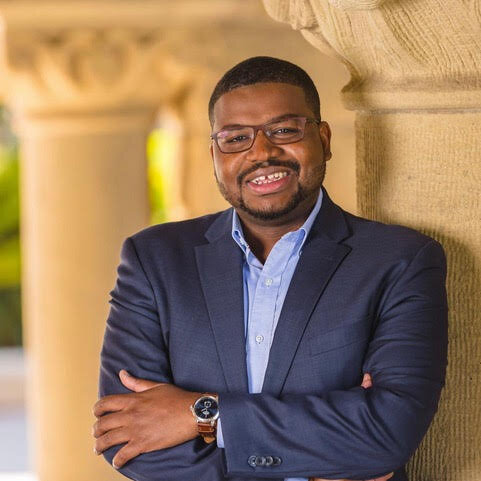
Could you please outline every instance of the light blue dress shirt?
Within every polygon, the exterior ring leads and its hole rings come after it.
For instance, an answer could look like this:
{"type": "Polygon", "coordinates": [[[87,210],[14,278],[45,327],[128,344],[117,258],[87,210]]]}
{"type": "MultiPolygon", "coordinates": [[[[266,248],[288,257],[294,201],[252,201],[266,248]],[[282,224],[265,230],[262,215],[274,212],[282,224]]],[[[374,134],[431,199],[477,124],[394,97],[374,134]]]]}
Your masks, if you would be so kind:
{"type": "MultiPolygon", "coordinates": [[[[232,237],[244,253],[243,277],[244,293],[244,315],[248,385],[250,393],[261,393],[274,334],[285,298],[305,241],[316,217],[321,207],[323,194],[321,190],[316,203],[308,218],[298,230],[286,233],[274,246],[268,256],[264,265],[260,262],[252,252],[244,237],[242,227],[238,216],[234,210],[232,226],[232,237]]],[[[224,447],[220,413],[217,429],[217,444],[220,449],[224,447]]],[[[286,481],[307,481],[307,478],[286,478],[286,481]]]]}

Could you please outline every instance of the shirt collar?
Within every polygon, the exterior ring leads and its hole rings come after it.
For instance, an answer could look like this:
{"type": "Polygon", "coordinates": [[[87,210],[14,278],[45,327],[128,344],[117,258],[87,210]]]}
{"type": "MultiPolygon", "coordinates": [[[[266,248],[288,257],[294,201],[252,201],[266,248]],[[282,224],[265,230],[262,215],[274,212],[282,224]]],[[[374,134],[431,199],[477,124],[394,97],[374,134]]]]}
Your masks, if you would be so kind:
{"type": "MultiPolygon", "coordinates": [[[[302,239],[297,248],[298,252],[302,247],[311,229],[315,219],[321,208],[323,196],[323,191],[320,189],[319,195],[313,209],[304,223],[298,230],[289,232],[284,235],[283,238],[288,236],[302,239]]],[[[250,250],[246,240],[245,240],[240,220],[237,212],[233,209],[232,226],[232,236],[234,240],[239,246],[246,256],[250,250]]]]}

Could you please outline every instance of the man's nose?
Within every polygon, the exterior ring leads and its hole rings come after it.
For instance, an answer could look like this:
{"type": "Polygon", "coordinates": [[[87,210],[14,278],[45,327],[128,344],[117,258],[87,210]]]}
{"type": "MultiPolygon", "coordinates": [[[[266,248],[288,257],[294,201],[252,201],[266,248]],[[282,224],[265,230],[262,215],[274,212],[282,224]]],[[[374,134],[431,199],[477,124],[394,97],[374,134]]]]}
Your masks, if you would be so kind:
{"type": "Polygon", "coordinates": [[[266,135],[262,129],[259,129],[256,134],[252,145],[250,149],[246,152],[246,159],[255,162],[260,162],[268,160],[270,158],[279,156],[282,151],[282,146],[274,144],[270,140],[266,135]]]}

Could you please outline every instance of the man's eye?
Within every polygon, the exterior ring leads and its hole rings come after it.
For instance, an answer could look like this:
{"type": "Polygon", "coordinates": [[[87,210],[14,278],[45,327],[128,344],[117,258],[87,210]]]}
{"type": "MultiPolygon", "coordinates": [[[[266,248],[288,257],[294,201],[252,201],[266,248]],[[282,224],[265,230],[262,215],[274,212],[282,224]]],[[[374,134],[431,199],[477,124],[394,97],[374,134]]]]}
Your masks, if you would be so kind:
{"type": "Polygon", "coordinates": [[[282,128],[278,128],[272,131],[271,135],[281,136],[284,135],[288,135],[297,134],[299,131],[299,129],[290,127],[280,127],[282,128]]]}
{"type": "Polygon", "coordinates": [[[228,143],[240,142],[248,140],[248,137],[245,135],[238,135],[236,136],[227,138],[226,141],[228,143]]]}

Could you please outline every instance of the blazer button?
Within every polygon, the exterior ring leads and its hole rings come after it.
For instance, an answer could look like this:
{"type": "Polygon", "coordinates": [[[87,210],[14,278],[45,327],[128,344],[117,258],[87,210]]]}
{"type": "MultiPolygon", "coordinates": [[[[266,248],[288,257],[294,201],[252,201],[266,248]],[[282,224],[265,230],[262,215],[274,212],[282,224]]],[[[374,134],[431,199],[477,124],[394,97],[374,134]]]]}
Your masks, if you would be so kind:
{"type": "Polygon", "coordinates": [[[279,457],[278,456],[274,456],[273,459],[273,466],[277,466],[281,464],[282,463],[282,459],[279,457]]]}
{"type": "Polygon", "coordinates": [[[256,466],[256,461],[257,457],[254,455],[253,455],[248,458],[248,462],[249,466],[253,467],[254,469],[256,466]]]}
{"type": "Polygon", "coordinates": [[[271,456],[266,456],[266,466],[272,466],[273,464],[273,457],[271,456]]]}
{"type": "Polygon", "coordinates": [[[266,464],[266,458],[263,456],[257,456],[256,459],[256,466],[265,466],[266,464]]]}

